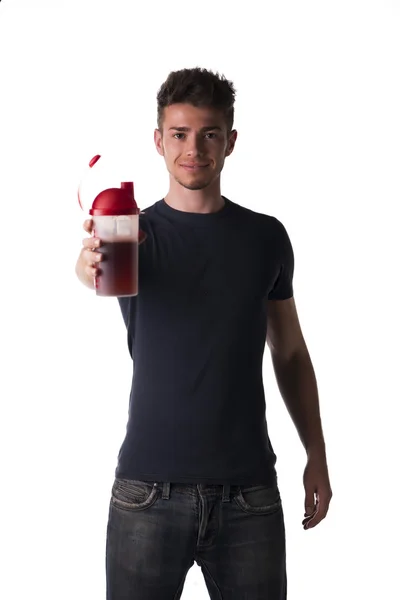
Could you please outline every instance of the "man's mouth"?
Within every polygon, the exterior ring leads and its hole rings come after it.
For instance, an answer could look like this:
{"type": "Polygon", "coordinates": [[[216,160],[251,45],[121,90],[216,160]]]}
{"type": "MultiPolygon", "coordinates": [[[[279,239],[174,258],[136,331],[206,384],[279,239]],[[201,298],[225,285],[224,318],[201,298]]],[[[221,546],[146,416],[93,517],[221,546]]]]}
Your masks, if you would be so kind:
{"type": "Polygon", "coordinates": [[[184,168],[189,171],[195,171],[203,169],[209,166],[209,164],[189,163],[182,163],[180,166],[184,168]]]}

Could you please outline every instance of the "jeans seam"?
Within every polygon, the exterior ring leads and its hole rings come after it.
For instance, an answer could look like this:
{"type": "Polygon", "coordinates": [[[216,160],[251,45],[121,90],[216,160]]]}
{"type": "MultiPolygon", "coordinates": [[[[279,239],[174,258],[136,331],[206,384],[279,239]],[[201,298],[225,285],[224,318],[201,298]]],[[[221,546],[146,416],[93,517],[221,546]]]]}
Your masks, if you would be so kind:
{"type": "Polygon", "coordinates": [[[282,508],[282,504],[280,500],[273,504],[263,507],[254,507],[248,504],[243,500],[235,498],[235,502],[243,512],[247,514],[262,515],[266,516],[275,514],[282,508]]]}
{"type": "Polygon", "coordinates": [[[205,571],[214,585],[219,595],[220,600],[223,600],[222,592],[211,574],[208,568],[204,562],[200,557],[197,557],[197,559],[198,563],[202,566],[205,571]]]}
{"type": "Polygon", "coordinates": [[[130,512],[137,512],[145,510],[153,506],[159,497],[158,489],[153,488],[148,498],[143,502],[137,503],[124,501],[117,498],[114,492],[112,493],[111,500],[112,504],[117,508],[130,512]]]}

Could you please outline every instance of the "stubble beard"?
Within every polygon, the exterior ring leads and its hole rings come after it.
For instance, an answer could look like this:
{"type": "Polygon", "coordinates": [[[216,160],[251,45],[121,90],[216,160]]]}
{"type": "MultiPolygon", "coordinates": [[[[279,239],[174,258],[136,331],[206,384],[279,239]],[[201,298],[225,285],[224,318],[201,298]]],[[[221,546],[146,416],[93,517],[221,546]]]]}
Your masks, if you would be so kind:
{"type": "Polygon", "coordinates": [[[186,189],[193,191],[197,191],[202,190],[206,188],[210,185],[211,181],[204,182],[200,182],[186,183],[177,178],[175,178],[177,182],[178,183],[183,187],[186,189]]]}

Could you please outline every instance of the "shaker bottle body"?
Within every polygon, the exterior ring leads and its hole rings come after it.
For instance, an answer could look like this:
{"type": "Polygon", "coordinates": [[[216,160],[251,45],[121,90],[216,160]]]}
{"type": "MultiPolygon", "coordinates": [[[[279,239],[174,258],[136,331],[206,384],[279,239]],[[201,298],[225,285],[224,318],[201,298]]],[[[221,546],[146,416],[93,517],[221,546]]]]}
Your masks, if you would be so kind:
{"type": "Polygon", "coordinates": [[[136,296],[138,292],[138,250],[139,216],[135,214],[127,215],[93,216],[94,230],[94,235],[101,240],[101,245],[97,251],[103,254],[102,259],[98,265],[99,273],[95,281],[96,295],[101,296],[136,296]]]}

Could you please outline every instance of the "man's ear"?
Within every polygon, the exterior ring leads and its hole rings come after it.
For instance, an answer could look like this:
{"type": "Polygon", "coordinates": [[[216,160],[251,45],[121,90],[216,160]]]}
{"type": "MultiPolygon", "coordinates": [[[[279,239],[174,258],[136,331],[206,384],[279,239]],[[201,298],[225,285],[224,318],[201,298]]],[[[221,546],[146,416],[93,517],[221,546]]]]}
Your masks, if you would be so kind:
{"type": "Polygon", "coordinates": [[[226,157],[230,156],[234,149],[237,138],[238,132],[237,134],[237,130],[232,130],[229,135],[226,153],[226,157]]]}
{"type": "Polygon", "coordinates": [[[154,142],[158,153],[162,156],[164,156],[164,151],[162,141],[162,133],[159,129],[155,129],[154,134],[154,142]]]}

